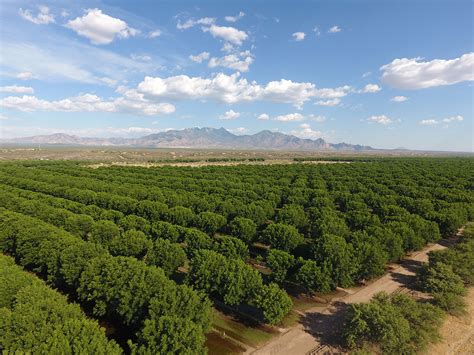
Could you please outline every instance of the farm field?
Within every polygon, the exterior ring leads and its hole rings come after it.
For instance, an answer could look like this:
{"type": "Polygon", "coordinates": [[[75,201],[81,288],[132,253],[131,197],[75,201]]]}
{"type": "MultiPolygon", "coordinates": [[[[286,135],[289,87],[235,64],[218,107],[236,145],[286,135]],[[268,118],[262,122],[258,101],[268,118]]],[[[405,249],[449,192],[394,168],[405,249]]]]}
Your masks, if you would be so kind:
{"type": "MultiPolygon", "coordinates": [[[[9,351],[51,352],[73,347],[87,353],[93,343],[97,353],[190,353],[231,354],[256,351],[304,320],[300,318],[307,310],[322,308],[351,290],[361,289],[386,273],[390,264],[454,234],[462,226],[474,219],[474,159],[455,157],[323,157],[324,162],[350,162],[346,164],[316,164],[322,157],[288,156],[271,164],[258,164],[249,160],[262,157],[257,154],[245,156],[239,165],[161,166],[120,166],[109,164],[111,160],[94,161],[91,168],[91,160],[3,161],[0,165],[0,249],[2,254],[1,280],[20,280],[14,291],[5,288],[6,282],[0,282],[0,312],[8,315],[8,321],[0,324],[8,335],[0,346],[9,351]],[[12,332],[25,309],[18,305],[32,285],[37,293],[56,294],[64,309],[59,310],[50,304],[43,305],[43,314],[32,312],[23,332],[28,342],[12,332]],[[57,327],[48,327],[40,318],[53,318],[57,327]]],[[[219,158],[206,156],[214,163],[219,158]]]]}

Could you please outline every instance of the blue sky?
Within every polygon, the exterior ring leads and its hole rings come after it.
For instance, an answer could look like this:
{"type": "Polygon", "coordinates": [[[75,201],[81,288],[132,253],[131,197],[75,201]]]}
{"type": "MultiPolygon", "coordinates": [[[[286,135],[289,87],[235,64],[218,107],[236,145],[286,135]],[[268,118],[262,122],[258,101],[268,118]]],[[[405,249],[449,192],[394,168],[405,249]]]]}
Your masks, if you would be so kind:
{"type": "Polygon", "coordinates": [[[237,134],[249,134],[268,129],[313,139],[321,137],[328,141],[365,144],[380,148],[404,147],[414,149],[473,151],[473,90],[474,70],[472,1],[290,1],[144,1],[0,1],[0,136],[4,138],[60,132],[89,136],[140,136],[159,131],[197,126],[224,127],[237,134]]]}

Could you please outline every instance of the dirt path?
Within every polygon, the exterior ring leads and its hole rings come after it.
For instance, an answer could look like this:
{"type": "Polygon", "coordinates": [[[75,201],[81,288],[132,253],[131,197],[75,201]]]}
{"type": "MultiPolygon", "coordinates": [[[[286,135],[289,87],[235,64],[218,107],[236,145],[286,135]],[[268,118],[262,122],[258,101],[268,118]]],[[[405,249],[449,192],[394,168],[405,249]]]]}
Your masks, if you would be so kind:
{"type": "Polygon", "coordinates": [[[424,263],[428,261],[428,252],[447,248],[442,244],[430,244],[422,250],[407,257],[402,263],[391,270],[385,275],[365,287],[344,290],[348,293],[337,299],[333,299],[331,303],[324,309],[313,308],[306,311],[299,325],[278,337],[274,338],[268,343],[251,353],[257,355],[270,354],[275,355],[279,354],[284,355],[290,354],[294,355],[344,353],[339,349],[326,344],[334,344],[339,336],[339,332],[344,316],[344,311],[348,304],[363,302],[367,302],[377,293],[383,291],[388,293],[409,292],[408,286],[414,282],[416,270],[424,263]]]}
{"type": "Polygon", "coordinates": [[[460,317],[448,316],[446,320],[441,328],[440,332],[442,339],[439,343],[433,344],[423,353],[424,355],[437,354],[451,355],[466,354],[474,354],[474,288],[470,288],[465,300],[467,307],[467,314],[460,317]]]}

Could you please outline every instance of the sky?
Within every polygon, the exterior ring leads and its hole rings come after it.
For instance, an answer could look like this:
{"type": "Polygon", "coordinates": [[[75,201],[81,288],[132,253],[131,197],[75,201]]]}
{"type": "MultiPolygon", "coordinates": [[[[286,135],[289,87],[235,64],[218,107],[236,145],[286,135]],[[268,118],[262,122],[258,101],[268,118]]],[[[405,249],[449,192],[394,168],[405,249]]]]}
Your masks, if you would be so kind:
{"type": "Polygon", "coordinates": [[[236,134],[252,134],[266,129],[313,139],[322,138],[332,143],[345,142],[389,149],[398,148],[429,150],[474,151],[473,110],[474,51],[473,32],[473,5],[471,1],[448,0],[350,1],[122,1],[44,1],[0,0],[0,139],[61,132],[92,137],[136,137],[167,130],[194,127],[223,127],[236,134]]]}

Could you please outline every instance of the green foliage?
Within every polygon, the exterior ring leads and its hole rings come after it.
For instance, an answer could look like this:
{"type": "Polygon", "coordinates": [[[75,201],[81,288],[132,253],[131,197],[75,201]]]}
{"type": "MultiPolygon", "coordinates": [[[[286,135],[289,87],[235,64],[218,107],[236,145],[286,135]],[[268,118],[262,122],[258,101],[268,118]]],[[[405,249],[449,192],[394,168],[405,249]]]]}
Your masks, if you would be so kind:
{"type": "Polygon", "coordinates": [[[330,277],[332,283],[331,287],[334,288],[338,286],[347,287],[351,286],[354,281],[354,276],[357,272],[360,266],[357,259],[354,256],[354,250],[352,244],[346,242],[344,238],[332,235],[324,235],[316,241],[313,245],[312,251],[314,258],[323,270],[323,273],[327,273],[330,277]]]}
{"type": "Polygon", "coordinates": [[[91,230],[90,234],[89,241],[102,245],[107,246],[111,243],[113,239],[120,236],[120,230],[114,222],[102,220],[94,223],[91,230]]]}
{"type": "Polygon", "coordinates": [[[226,223],[227,221],[225,217],[219,214],[211,212],[201,212],[197,217],[196,224],[199,228],[210,235],[212,235],[222,228],[226,223]]]}
{"type": "Polygon", "coordinates": [[[294,226],[287,225],[282,223],[275,223],[267,226],[267,228],[263,231],[262,236],[262,241],[272,245],[276,248],[286,251],[291,251],[304,242],[304,238],[298,231],[294,226]]]}
{"type": "Polygon", "coordinates": [[[170,223],[161,221],[160,221],[153,223],[151,229],[151,234],[154,239],[160,238],[169,240],[171,242],[178,242],[180,234],[178,228],[174,225],[170,223]]]}
{"type": "Polygon", "coordinates": [[[19,353],[58,353],[65,354],[82,353],[107,354],[120,354],[121,350],[115,342],[107,340],[104,332],[95,321],[90,320],[85,316],[77,305],[68,303],[67,298],[49,288],[36,278],[17,267],[10,258],[0,255],[0,342],[3,351],[19,353]]]}
{"type": "Polygon", "coordinates": [[[109,246],[109,250],[112,255],[119,256],[130,256],[134,257],[138,259],[142,259],[148,252],[152,247],[152,241],[148,239],[146,235],[142,232],[137,230],[132,229],[124,232],[118,237],[115,237],[111,242],[109,246]]]}
{"type": "Polygon", "coordinates": [[[183,266],[186,260],[186,255],[183,249],[179,244],[170,242],[169,240],[157,238],[153,243],[152,247],[147,255],[145,260],[148,265],[154,265],[160,267],[167,275],[171,275],[174,272],[180,267],[183,266]]]}
{"type": "Polygon", "coordinates": [[[329,292],[331,289],[332,281],[329,274],[325,270],[318,266],[316,262],[312,260],[305,260],[301,259],[297,261],[300,265],[296,274],[296,281],[308,290],[308,291],[313,292],[319,291],[320,292],[329,292]]]}
{"type": "Polygon", "coordinates": [[[218,240],[214,242],[214,250],[230,258],[239,258],[243,260],[247,259],[249,255],[249,251],[247,246],[242,240],[233,237],[223,236],[218,239],[218,240]]]}
{"type": "Polygon", "coordinates": [[[243,241],[248,244],[252,243],[257,233],[257,228],[255,222],[250,219],[242,217],[236,217],[230,224],[231,235],[242,240],[243,241]]]}
{"type": "Polygon", "coordinates": [[[204,344],[205,338],[200,327],[192,322],[187,320],[183,320],[173,316],[167,316],[156,319],[147,319],[143,328],[138,335],[137,345],[130,342],[131,353],[148,355],[159,354],[183,354],[187,355],[200,354],[207,354],[204,344]]]}
{"type": "Polygon", "coordinates": [[[442,321],[442,311],[428,304],[419,303],[404,295],[399,295],[392,298],[383,293],[379,293],[369,303],[355,304],[351,305],[348,311],[343,331],[345,341],[348,347],[353,348],[362,346],[366,342],[377,344],[385,354],[412,354],[424,348],[428,342],[433,341],[439,338],[438,330],[442,321]]]}
{"type": "Polygon", "coordinates": [[[212,239],[206,234],[196,229],[189,228],[185,230],[184,236],[184,240],[186,244],[186,253],[190,256],[194,256],[197,251],[204,249],[212,249],[212,239]]]}
{"type": "Polygon", "coordinates": [[[180,206],[170,208],[167,212],[166,217],[168,222],[178,225],[186,227],[191,225],[194,221],[196,217],[192,210],[186,207],[180,206]]]}
{"type": "Polygon", "coordinates": [[[270,324],[278,324],[285,316],[290,311],[293,304],[290,297],[274,283],[270,283],[269,285],[265,285],[261,287],[256,294],[252,302],[260,309],[263,311],[265,321],[270,324]]]}
{"type": "Polygon", "coordinates": [[[266,259],[267,265],[272,271],[271,277],[274,282],[280,284],[286,279],[289,269],[294,265],[295,261],[294,256],[284,251],[276,249],[270,249],[266,259]]]}
{"type": "Polygon", "coordinates": [[[94,220],[91,216],[85,215],[80,214],[78,215],[73,215],[67,218],[65,222],[65,229],[72,234],[79,236],[84,239],[87,237],[88,233],[90,233],[93,227],[94,220]]]}
{"type": "Polygon", "coordinates": [[[278,213],[277,220],[281,223],[292,225],[300,230],[304,229],[307,226],[308,222],[305,212],[302,206],[293,204],[286,204],[278,213]]]}

